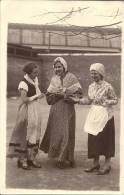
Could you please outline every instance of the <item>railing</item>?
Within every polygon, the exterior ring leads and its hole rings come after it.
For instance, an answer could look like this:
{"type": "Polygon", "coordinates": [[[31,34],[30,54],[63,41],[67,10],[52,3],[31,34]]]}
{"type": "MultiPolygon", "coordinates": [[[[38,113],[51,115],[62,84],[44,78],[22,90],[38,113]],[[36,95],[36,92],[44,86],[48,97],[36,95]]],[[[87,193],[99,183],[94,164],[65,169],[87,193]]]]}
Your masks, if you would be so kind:
{"type": "Polygon", "coordinates": [[[72,47],[76,47],[77,49],[82,47],[86,47],[97,48],[95,47],[102,48],[116,48],[120,49],[121,47],[121,36],[113,33],[112,35],[103,35],[99,33],[89,32],[85,31],[80,33],[81,32],[77,32],[57,31],[38,30],[28,29],[15,29],[9,28],[8,33],[8,43],[12,43],[29,46],[38,46],[38,48],[42,48],[47,45],[49,50],[52,46],[65,47],[65,48],[72,47]]]}

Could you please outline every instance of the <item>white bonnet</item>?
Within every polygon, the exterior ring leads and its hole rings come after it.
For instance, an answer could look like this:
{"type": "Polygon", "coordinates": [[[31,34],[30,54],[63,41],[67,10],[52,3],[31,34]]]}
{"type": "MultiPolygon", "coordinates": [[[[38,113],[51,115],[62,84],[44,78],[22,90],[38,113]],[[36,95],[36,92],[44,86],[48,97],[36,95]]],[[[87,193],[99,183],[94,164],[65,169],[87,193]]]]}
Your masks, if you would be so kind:
{"type": "Polygon", "coordinates": [[[54,65],[57,63],[55,62],[60,62],[63,66],[65,70],[66,73],[67,71],[67,63],[64,58],[60,57],[57,57],[54,61],[54,63],[53,67],[54,69],[54,65]]]}
{"type": "Polygon", "coordinates": [[[91,64],[90,69],[90,71],[95,70],[96,71],[103,76],[104,76],[105,72],[105,69],[103,64],[99,63],[93,63],[95,64],[91,64]]]}

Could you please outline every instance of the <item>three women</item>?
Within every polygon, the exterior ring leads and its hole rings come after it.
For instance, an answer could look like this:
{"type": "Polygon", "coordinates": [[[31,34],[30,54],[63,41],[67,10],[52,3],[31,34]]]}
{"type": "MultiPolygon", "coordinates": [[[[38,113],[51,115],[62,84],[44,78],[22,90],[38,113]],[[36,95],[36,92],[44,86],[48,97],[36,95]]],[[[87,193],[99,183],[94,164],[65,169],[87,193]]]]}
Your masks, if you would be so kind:
{"type": "MultiPolygon", "coordinates": [[[[117,104],[117,98],[114,91],[113,87],[108,82],[104,81],[104,76],[105,72],[103,64],[97,63],[91,65],[90,70],[91,75],[93,82],[89,87],[88,94],[88,98],[81,98],[82,94],[82,89],[80,84],[77,79],[72,73],[68,72],[67,65],[66,61],[63,58],[59,57],[54,60],[54,64],[53,66],[55,73],[53,77],[47,90],[46,96],[48,104],[52,106],[51,107],[49,117],[46,130],[43,138],[40,145],[40,149],[47,153],[50,158],[56,158],[57,160],[56,166],[60,168],[64,168],[67,164],[71,167],[74,167],[74,158],[75,136],[75,113],[74,104],[78,103],[82,105],[88,104],[92,105],[86,120],[84,128],[87,133],[88,131],[88,158],[94,158],[93,166],[85,170],[87,172],[92,172],[98,170],[98,174],[101,175],[105,174],[109,172],[111,168],[110,163],[111,157],[113,157],[115,153],[115,131],[113,111],[112,106],[117,104]],[[100,155],[105,155],[105,162],[104,167],[100,169],[99,159],[100,155]]],[[[19,90],[21,94],[22,103],[19,108],[19,111],[15,130],[13,134],[16,139],[15,143],[11,141],[11,145],[17,146],[18,142],[24,148],[24,152],[21,156],[17,164],[23,168],[28,169],[30,164],[36,167],[40,167],[41,166],[34,161],[38,150],[38,145],[39,143],[41,122],[38,104],[38,99],[41,98],[41,93],[38,87],[37,74],[37,67],[30,64],[30,69],[29,66],[24,68],[25,75],[23,80],[19,85],[19,90]]]]}

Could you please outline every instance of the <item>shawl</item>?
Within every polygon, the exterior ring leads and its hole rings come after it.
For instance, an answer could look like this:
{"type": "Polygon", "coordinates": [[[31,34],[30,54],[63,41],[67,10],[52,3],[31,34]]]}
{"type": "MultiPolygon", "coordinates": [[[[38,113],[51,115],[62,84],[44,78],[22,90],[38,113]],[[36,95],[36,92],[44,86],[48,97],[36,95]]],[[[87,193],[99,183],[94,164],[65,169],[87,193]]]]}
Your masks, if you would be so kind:
{"type": "Polygon", "coordinates": [[[56,93],[65,92],[65,91],[70,94],[74,94],[77,90],[78,92],[78,89],[82,89],[82,88],[78,80],[75,75],[69,72],[68,71],[63,79],[63,81],[61,81],[60,77],[57,75],[53,76],[51,80],[50,84],[47,90],[47,92],[52,93],[56,93]]]}

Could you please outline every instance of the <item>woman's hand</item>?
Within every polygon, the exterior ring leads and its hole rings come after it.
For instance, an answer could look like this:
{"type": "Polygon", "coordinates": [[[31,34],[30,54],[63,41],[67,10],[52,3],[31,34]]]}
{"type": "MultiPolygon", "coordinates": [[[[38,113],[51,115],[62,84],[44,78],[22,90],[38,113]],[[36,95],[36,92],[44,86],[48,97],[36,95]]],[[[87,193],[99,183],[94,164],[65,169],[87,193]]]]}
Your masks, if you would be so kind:
{"type": "Polygon", "coordinates": [[[73,100],[75,103],[79,103],[79,99],[80,100],[78,97],[71,97],[70,95],[69,99],[73,100]]]}
{"type": "Polygon", "coordinates": [[[60,91],[53,94],[64,97],[65,93],[66,92],[60,91]]]}
{"type": "Polygon", "coordinates": [[[41,93],[39,95],[38,93],[37,99],[40,99],[44,97],[44,95],[45,94],[41,93]]]}
{"type": "Polygon", "coordinates": [[[117,104],[117,100],[107,100],[107,99],[103,102],[103,106],[109,106],[116,105],[117,104]]]}
{"type": "Polygon", "coordinates": [[[97,98],[93,100],[93,103],[98,105],[102,104],[101,105],[103,104],[103,100],[102,100],[98,98],[97,98]]]}
{"type": "Polygon", "coordinates": [[[44,94],[42,93],[38,93],[40,94],[37,94],[31,97],[29,97],[29,101],[32,101],[40,99],[44,97],[44,94]]]}

